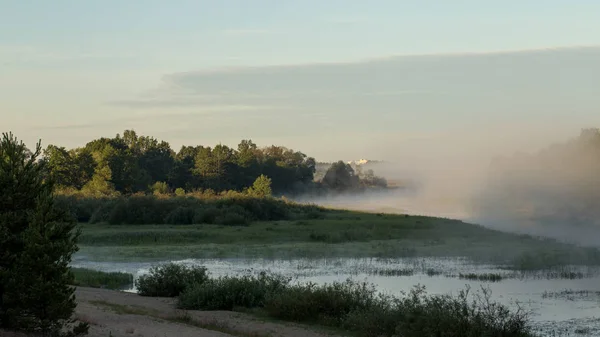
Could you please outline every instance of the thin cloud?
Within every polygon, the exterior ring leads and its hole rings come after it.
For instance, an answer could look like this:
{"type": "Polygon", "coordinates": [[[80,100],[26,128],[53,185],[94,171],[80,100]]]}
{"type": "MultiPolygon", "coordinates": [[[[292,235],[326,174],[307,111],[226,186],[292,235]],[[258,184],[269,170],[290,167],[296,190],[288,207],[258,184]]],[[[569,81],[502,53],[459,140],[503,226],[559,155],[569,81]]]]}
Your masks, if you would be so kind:
{"type": "MultiPolygon", "coordinates": [[[[286,123],[295,126],[285,131],[294,134],[315,124],[336,128],[343,127],[349,130],[377,130],[381,133],[416,131],[415,126],[434,131],[462,126],[469,127],[532,118],[537,121],[550,118],[556,120],[574,112],[582,118],[600,103],[597,80],[600,76],[600,47],[548,48],[524,51],[466,54],[389,57],[358,62],[229,68],[174,73],[163,76],[161,84],[148,95],[109,103],[141,110],[157,108],[201,109],[212,106],[221,106],[223,110],[211,112],[215,118],[234,110],[236,106],[262,107],[257,110],[247,110],[248,117],[267,107],[274,107],[268,111],[271,124],[286,123]]],[[[230,122],[244,125],[245,118],[230,122]]]]}

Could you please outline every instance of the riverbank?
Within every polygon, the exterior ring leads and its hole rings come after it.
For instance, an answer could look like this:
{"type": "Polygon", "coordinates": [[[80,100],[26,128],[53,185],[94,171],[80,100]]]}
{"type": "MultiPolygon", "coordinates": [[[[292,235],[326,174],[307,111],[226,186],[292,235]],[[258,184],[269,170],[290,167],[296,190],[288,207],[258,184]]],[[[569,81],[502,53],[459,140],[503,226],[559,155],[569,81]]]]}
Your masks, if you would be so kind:
{"type": "Polygon", "coordinates": [[[299,324],[274,322],[244,313],[220,311],[185,311],[176,309],[174,299],[168,298],[156,298],[144,297],[133,294],[103,289],[78,287],[76,291],[77,308],[75,318],[90,323],[90,330],[89,337],[104,337],[108,336],[119,337],[141,336],[216,337],[238,336],[243,337],[264,337],[287,336],[308,337],[339,336],[331,332],[299,324]]]}
{"type": "Polygon", "coordinates": [[[593,248],[585,248],[552,240],[503,232],[456,220],[418,216],[366,213],[346,211],[329,211],[320,219],[254,222],[246,226],[202,225],[129,225],[81,224],[80,250],[75,258],[90,261],[147,262],[180,259],[216,259],[239,258],[246,259],[347,258],[460,257],[470,258],[474,263],[489,263],[505,265],[512,269],[533,270],[572,264],[600,265],[600,250],[593,248]]]}

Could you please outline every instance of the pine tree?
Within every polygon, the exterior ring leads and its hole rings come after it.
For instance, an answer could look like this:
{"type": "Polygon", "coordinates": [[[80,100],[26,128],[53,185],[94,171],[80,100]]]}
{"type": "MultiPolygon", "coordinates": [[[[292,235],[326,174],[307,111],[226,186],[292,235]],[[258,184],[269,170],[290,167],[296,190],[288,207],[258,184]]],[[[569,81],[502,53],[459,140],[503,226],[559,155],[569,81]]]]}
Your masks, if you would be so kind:
{"type": "Polygon", "coordinates": [[[248,194],[257,197],[263,198],[272,196],[271,182],[272,183],[271,179],[264,175],[260,175],[253,184],[253,186],[248,189],[248,194]]]}
{"type": "Polygon", "coordinates": [[[71,317],[76,306],[73,287],[69,286],[72,280],[72,275],[69,268],[72,254],[77,251],[76,241],[80,233],[76,230],[76,223],[70,214],[54,206],[53,185],[45,171],[44,162],[37,160],[41,152],[41,145],[37,144],[35,152],[30,151],[11,134],[4,134],[0,143],[0,211],[0,328],[14,331],[31,332],[45,336],[71,336],[87,333],[87,325],[82,323],[73,328],[71,317]]]}

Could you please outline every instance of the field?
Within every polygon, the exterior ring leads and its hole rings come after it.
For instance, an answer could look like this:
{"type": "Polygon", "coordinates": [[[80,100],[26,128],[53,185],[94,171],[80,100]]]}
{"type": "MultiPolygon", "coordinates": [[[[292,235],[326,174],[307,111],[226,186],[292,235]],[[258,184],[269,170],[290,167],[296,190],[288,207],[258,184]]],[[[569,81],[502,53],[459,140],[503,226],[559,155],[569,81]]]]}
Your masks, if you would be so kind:
{"type": "Polygon", "coordinates": [[[532,270],[572,264],[600,265],[600,250],[588,248],[582,248],[548,239],[505,233],[455,220],[415,216],[334,211],[326,213],[324,219],[288,221],[255,222],[248,226],[198,225],[123,225],[81,224],[83,233],[80,239],[81,251],[77,254],[93,261],[162,261],[171,259],[242,258],[246,259],[259,258],[293,259],[298,258],[361,258],[366,257],[389,258],[416,257],[467,257],[475,263],[502,264],[514,269],[532,270]]]}
{"type": "MultiPolygon", "coordinates": [[[[263,272],[278,274],[293,279],[294,284],[331,284],[349,279],[370,282],[379,292],[401,296],[418,285],[424,286],[431,295],[455,294],[468,286],[475,290],[482,288],[490,290],[492,300],[514,309],[517,300],[520,307],[535,313],[531,323],[540,336],[584,336],[600,332],[600,325],[593,315],[600,307],[596,304],[589,306],[591,296],[560,296],[552,294],[600,294],[600,251],[595,248],[585,248],[548,239],[502,232],[457,220],[419,216],[360,212],[340,210],[326,210],[315,216],[275,221],[256,221],[243,225],[220,225],[216,224],[186,225],[157,224],[153,225],[131,224],[118,225],[81,223],[80,249],[73,262],[73,267],[94,269],[113,274],[103,276],[87,271],[88,279],[79,284],[121,289],[126,277],[113,272],[130,273],[128,280],[137,279],[148,274],[152,266],[172,261],[189,266],[205,266],[210,278],[255,276],[263,272]],[[110,280],[114,286],[101,285],[110,280]]],[[[264,316],[264,310],[257,312],[243,312],[247,320],[264,316]]],[[[130,283],[128,292],[140,290],[130,283]]],[[[207,330],[223,330],[222,324],[207,330]]],[[[286,303],[296,309],[299,303],[286,303]]],[[[189,319],[186,315],[170,319],[189,319]]],[[[192,303],[197,300],[193,294],[192,303]]]]}

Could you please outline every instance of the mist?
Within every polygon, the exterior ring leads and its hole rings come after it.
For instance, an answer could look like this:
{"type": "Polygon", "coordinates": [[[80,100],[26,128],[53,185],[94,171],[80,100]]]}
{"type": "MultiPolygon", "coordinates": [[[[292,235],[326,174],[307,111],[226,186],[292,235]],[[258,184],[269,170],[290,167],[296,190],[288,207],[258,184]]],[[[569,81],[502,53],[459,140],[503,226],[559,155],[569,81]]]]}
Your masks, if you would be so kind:
{"type": "Polygon", "coordinates": [[[570,138],[557,131],[534,129],[518,131],[514,128],[502,130],[504,134],[502,146],[494,146],[494,133],[490,130],[485,138],[479,132],[465,133],[460,137],[436,138],[436,145],[423,143],[418,148],[398,154],[391,160],[370,164],[376,175],[383,177],[398,188],[381,191],[368,191],[363,193],[320,197],[302,196],[297,201],[316,203],[324,206],[364,211],[422,215],[458,219],[500,230],[553,238],[563,241],[592,246],[600,245],[597,238],[600,233],[600,132],[596,129],[572,130],[570,138]]]}

